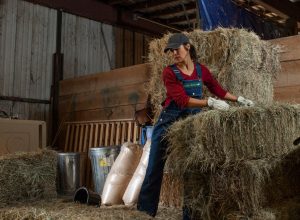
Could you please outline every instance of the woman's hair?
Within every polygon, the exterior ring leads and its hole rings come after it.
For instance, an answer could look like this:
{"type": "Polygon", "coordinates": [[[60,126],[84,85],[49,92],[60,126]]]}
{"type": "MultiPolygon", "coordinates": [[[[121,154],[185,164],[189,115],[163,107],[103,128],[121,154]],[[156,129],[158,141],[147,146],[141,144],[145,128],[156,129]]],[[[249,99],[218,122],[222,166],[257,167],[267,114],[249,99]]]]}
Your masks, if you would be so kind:
{"type": "MultiPolygon", "coordinates": [[[[191,59],[195,62],[197,62],[198,58],[198,57],[195,47],[191,44],[189,42],[190,46],[190,50],[189,51],[191,59]]],[[[185,47],[188,43],[185,43],[187,44],[184,44],[185,47]]]]}

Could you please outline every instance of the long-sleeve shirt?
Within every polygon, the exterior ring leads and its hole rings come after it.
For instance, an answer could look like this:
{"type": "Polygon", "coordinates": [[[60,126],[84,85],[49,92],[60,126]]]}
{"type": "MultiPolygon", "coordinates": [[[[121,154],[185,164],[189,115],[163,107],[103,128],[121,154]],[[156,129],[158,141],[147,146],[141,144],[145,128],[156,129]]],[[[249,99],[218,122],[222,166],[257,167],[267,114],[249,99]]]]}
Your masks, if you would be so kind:
{"type": "MultiPolygon", "coordinates": [[[[166,99],[164,103],[164,107],[168,106],[173,99],[177,105],[182,108],[184,108],[188,103],[190,97],[187,95],[182,84],[177,78],[170,66],[169,66],[164,69],[163,74],[163,80],[167,91],[166,95],[166,99]]],[[[218,97],[222,99],[226,95],[227,91],[223,89],[219,83],[214,78],[211,73],[204,65],[200,64],[202,72],[202,79],[203,83],[209,90],[212,93],[218,97]]],[[[198,79],[196,68],[195,64],[194,66],[194,70],[192,74],[190,76],[185,74],[179,69],[180,73],[182,76],[184,80],[193,80],[198,79]]]]}

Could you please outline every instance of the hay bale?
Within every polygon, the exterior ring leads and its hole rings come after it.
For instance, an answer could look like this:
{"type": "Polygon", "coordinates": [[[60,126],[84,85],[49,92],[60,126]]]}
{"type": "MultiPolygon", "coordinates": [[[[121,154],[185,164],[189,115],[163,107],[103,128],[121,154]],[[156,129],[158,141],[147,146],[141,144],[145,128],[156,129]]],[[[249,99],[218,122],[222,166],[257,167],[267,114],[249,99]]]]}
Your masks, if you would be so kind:
{"type": "MultiPolygon", "coordinates": [[[[62,200],[45,201],[41,201],[34,203],[30,203],[17,206],[13,207],[7,207],[0,210],[0,219],[5,220],[22,220],[26,219],[37,220],[57,220],[55,219],[64,220],[77,220],[102,219],[125,220],[135,219],[138,220],[154,219],[143,212],[137,211],[135,207],[130,207],[122,205],[109,207],[105,206],[98,207],[94,206],[87,206],[87,205],[70,202],[66,202],[62,200]]],[[[157,215],[155,219],[164,220],[169,220],[182,219],[182,210],[178,209],[162,207],[160,205],[157,215]]]]}
{"type": "Polygon", "coordinates": [[[264,159],[244,161],[226,166],[207,173],[205,180],[209,179],[209,185],[202,185],[203,188],[196,197],[192,197],[190,202],[193,208],[192,209],[197,211],[202,216],[204,216],[208,219],[214,219],[225,216],[233,211],[237,211],[246,216],[251,216],[261,210],[265,201],[265,196],[263,192],[263,186],[269,179],[269,174],[276,163],[274,158],[269,160],[264,159]],[[203,201],[200,204],[199,201],[203,201]]]}
{"type": "MultiPolygon", "coordinates": [[[[282,202],[288,198],[294,198],[287,194],[284,197],[279,191],[293,191],[296,196],[300,189],[300,184],[299,177],[297,182],[290,181],[283,185],[276,181],[278,178],[293,178],[296,173],[291,173],[289,177],[284,171],[288,158],[281,158],[266,159],[247,160],[217,168],[213,170],[205,172],[197,171],[186,173],[185,184],[185,202],[192,211],[193,217],[207,219],[268,219],[281,219],[280,216],[284,216],[287,208],[282,209],[282,204],[278,205],[278,201],[282,202]],[[275,191],[270,195],[270,191],[275,191]]],[[[294,212],[295,217],[298,213],[294,212]]],[[[293,163],[290,159],[289,163],[293,163]]]]}
{"type": "Polygon", "coordinates": [[[272,207],[273,210],[275,210],[276,218],[278,220],[299,220],[300,218],[300,198],[298,193],[298,197],[282,200],[278,200],[276,206],[272,207]]]}
{"type": "Polygon", "coordinates": [[[181,208],[183,204],[183,198],[182,200],[183,190],[183,183],[182,179],[177,176],[172,175],[171,173],[165,172],[163,176],[162,184],[161,188],[159,205],[167,207],[181,208]]]}
{"type": "MultiPolygon", "coordinates": [[[[236,95],[242,95],[259,103],[263,103],[270,104],[273,100],[273,80],[277,75],[280,69],[279,53],[280,48],[260,39],[255,33],[247,31],[243,29],[231,29],[219,28],[213,31],[207,31],[195,30],[189,33],[184,33],[191,39],[191,43],[195,46],[197,53],[199,57],[198,61],[208,67],[216,78],[224,88],[236,95]]],[[[149,45],[149,53],[148,57],[151,67],[151,75],[150,82],[147,89],[152,98],[152,102],[156,110],[159,111],[161,102],[165,99],[165,89],[161,77],[162,72],[164,67],[173,63],[172,56],[162,53],[165,46],[170,35],[168,34],[162,38],[151,41],[149,45]]],[[[205,89],[204,96],[210,95],[205,89]]]]}
{"type": "Polygon", "coordinates": [[[296,106],[285,104],[274,104],[269,106],[258,106],[250,108],[241,107],[239,108],[232,108],[227,111],[212,110],[192,116],[177,122],[172,125],[167,135],[169,142],[169,149],[170,153],[167,161],[167,165],[172,172],[180,176],[187,170],[196,167],[201,170],[208,170],[218,166],[224,165],[242,160],[265,159],[285,155],[297,148],[292,144],[294,139],[299,136],[300,130],[300,109],[296,106]]]}
{"type": "Polygon", "coordinates": [[[57,153],[54,151],[48,150],[44,150],[40,152],[21,153],[6,155],[0,157],[0,207],[2,207],[12,203],[23,201],[31,201],[43,198],[51,198],[56,197],[56,183],[57,161],[57,153]]]}
{"type": "Polygon", "coordinates": [[[258,212],[253,214],[254,215],[250,217],[239,213],[231,213],[228,215],[227,215],[225,219],[228,220],[261,220],[273,220],[277,219],[275,214],[271,211],[273,210],[259,210],[258,212]]]}

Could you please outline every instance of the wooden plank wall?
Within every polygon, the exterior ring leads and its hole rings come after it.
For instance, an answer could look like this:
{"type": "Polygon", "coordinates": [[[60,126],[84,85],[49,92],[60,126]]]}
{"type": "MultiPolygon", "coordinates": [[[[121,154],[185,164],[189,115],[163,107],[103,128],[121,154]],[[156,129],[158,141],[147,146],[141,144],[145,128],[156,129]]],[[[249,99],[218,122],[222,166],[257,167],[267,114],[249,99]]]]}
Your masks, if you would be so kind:
{"type": "Polygon", "coordinates": [[[116,69],[112,71],[64,80],[60,82],[60,91],[59,104],[60,120],[65,121],[77,121],[104,120],[133,118],[135,110],[143,108],[147,99],[145,91],[145,85],[149,78],[149,64],[141,64],[128,67],[116,69]]]}
{"type": "Polygon", "coordinates": [[[297,36],[292,36],[288,37],[271,40],[269,41],[275,44],[282,46],[282,51],[280,55],[280,58],[282,69],[274,85],[274,99],[280,101],[295,103],[300,103],[300,35],[295,35],[297,36]]]}
{"type": "Polygon", "coordinates": [[[68,79],[93,73],[109,71],[115,68],[115,46],[113,26],[104,24],[84,18],[66,13],[62,13],[62,52],[64,55],[63,79],[68,79]]]}
{"type": "MultiPolygon", "coordinates": [[[[52,58],[56,45],[56,27],[57,19],[56,10],[19,0],[2,0],[0,3],[0,95],[4,96],[35,99],[50,101],[50,91],[52,80],[52,58]]],[[[0,100],[0,109],[14,116],[24,119],[43,120],[48,121],[49,104],[40,104],[12,101],[0,100]]]]}
{"type": "Polygon", "coordinates": [[[151,40],[151,36],[136,32],[127,29],[116,27],[114,28],[115,38],[115,59],[116,65],[115,63],[116,68],[120,68],[138,64],[141,64],[147,62],[148,46],[149,41],[151,40]]]}

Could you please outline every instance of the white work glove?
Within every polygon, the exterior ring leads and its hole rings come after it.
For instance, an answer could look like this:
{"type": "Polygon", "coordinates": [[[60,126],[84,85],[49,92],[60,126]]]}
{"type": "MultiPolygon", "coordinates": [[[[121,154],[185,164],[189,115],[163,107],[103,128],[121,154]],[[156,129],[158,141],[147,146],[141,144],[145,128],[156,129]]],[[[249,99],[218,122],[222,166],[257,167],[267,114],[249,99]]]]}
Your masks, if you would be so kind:
{"type": "Polygon", "coordinates": [[[243,98],[245,97],[239,96],[237,100],[238,103],[243,106],[249,107],[253,107],[254,105],[253,101],[252,101],[248,99],[243,98]]]}
{"type": "Polygon", "coordinates": [[[230,106],[224,101],[215,99],[216,98],[209,97],[208,100],[208,105],[209,107],[213,107],[215,109],[224,110],[228,110],[230,106]]]}

